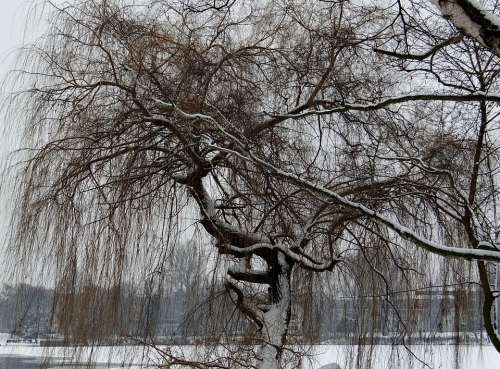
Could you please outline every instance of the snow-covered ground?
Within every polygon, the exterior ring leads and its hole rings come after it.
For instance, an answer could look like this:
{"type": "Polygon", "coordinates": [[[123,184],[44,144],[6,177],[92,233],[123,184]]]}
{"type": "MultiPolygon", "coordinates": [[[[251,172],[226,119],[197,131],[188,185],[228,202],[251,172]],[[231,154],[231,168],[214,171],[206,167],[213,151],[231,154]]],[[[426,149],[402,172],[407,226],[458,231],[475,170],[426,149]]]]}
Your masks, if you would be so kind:
{"type": "Polygon", "coordinates": [[[337,346],[330,345],[328,346],[314,346],[315,354],[313,368],[317,368],[325,364],[332,362],[340,363],[342,368],[349,368],[345,363],[350,361],[354,368],[355,359],[356,358],[366,365],[361,367],[376,369],[417,369],[421,368],[446,369],[456,369],[460,368],[469,369],[500,369],[500,354],[491,346],[460,346],[458,351],[455,346],[447,345],[436,345],[431,347],[417,346],[412,346],[408,349],[401,346],[394,347],[381,345],[373,347],[373,351],[370,356],[369,348],[364,347],[360,355],[358,351],[359,347],[337,346]]]}
{"type": "MultiPolygon", "coordinates": [[[[340,364],[343,369],[351,367],[348,362],[354,367],[353,358],[361,358],[363,364],[369,369],[418,369],[422,368],[443,369],[454,369],[458,368],[471,369],[500,369],[500,356],[492,346],[461,346],[457,353],[455,346],[441,345],[429,347],[419,346],[411,346],[411,352],[401,346],[395,347],[379,345],[373,347],[371,354],[367,347],[331,345],[313,346],[312,351],[311,361],[305,361],[303,365],[304,369],[315,369],[327,363],[336,362],[340,364]],[[358,353],[361,348],[363,349],[361,354],[358,353]]],[[[60,364],[78,361],[85,362],[91,353],[95,363],[110,364],[110,368],[129,367],[137,368],[144,365],[157,363],[158,356],[153,352],[149,352],[140,347],[124,346],[116,347],[82,348],[76,357],[74,348],[49,348],[1,345],[0,350],[0,363],[5,356],[52,357],[51,362],[60,364]]]]}

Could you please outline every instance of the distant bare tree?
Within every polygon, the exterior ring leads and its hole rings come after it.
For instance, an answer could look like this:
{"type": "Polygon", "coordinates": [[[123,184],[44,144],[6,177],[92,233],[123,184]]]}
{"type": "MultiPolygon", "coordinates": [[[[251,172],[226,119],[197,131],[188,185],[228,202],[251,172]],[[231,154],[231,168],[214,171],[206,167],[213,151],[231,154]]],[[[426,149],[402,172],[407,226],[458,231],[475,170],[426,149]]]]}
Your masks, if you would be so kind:
{"type": "Polygon", "coordinates": [[[51,5],[50,31],[29,50],[18,81],[30,87],[15,98],[16,122],[24,122],[27,152],[21,175],[14,237],[18,258],[26,263],[41,253],[51,256],[60,288],[67,291],[95,285],[105,289],[137,278],[149,282],[151,291],[162,284],[178,240],[193,232],[209,235],[218,257],[207,261],[207,276],[224,279],[226,293],[245,320],[251,344],[210,353],[206,360],[191,359],[164,350],[166,365],[268,369],[300,366],[300,355],[289,334],[290,323],[299,317],[313,321],[305,290],[314,294],[319,285],[332,284],[332,291],[360,286],[380,292],[389,308],[396,310],[389,291],[403,285],[408,290],[433,281],[429,269],[456,259],[476,260],[485,297],[485,326],[497,350],[500,344],[490,318],[495,295],[491,288],[488,263],[500,261],[493,210],[497,194],[491,181],[498,172],[496,122],[499,101],[497,57],[482,47],[491,42],[483,38],[480,45],[455,33],[443,18],[429,11],[429,1],[410,1],[410,7],[427,6],[413,13],[397,4],[362,5],[346,1],[151,1],[141,4],[104,0],[82,0],[59,7],[51,5]]]}

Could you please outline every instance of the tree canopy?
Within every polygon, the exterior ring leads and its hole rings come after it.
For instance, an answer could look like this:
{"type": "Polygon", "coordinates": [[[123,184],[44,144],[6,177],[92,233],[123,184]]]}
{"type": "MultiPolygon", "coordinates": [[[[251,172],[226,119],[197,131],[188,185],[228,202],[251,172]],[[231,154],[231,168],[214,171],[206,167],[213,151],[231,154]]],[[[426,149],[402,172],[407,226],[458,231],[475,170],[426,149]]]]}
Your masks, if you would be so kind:
{"type": "Polygon", "coordinates": [[[478,281],[484,291],[484,326],[497,350],[500,346],[492,315],[496,296],[493,273],[500,258],[497,211],[498,130],[498,30],[494,24],[497,2],[489,1],[490,14],[472,1],[300,1],[143,1],[80,0],[50,7],[50,29],[38,42],[27,49],[17,81],[24,91],[13,99],[17,131],[21,121],[27,147],[20,175],[13,239],[18,258],[26,264],[44,254],[55,269],[56,284],[61,291],[73,291],[93,284],[110,287],[138,280],[161,289],[180,239],[195,237],[201,241],[189,247],[210,247],[215,251],[204,276],[224,281],[225,291],[247,325],[253,345],[230,350],[205,363],[185,360],[164,351],[166,361],[171,364],[200,367],[295,367],[299,360],[288,330],[297,312],[297,291],[319,291],[328,284],[336,292],[367,284],[391,306],[391,291],[402,287],[408,290],[435,283],[447,269],[454,275],[443,277],[444,283],[478,281]],[[468,30],[456,8],[461,6],[481,29],[468,30]],[[491,22],[487,24],[470,12],[472,6],[491,22]]]}

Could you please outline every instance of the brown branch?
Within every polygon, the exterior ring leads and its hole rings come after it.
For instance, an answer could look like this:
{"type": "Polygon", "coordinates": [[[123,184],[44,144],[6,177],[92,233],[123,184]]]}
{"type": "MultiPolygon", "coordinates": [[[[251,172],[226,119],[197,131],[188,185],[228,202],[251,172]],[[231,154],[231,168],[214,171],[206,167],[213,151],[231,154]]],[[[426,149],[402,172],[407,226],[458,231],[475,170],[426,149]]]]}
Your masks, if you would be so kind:
{"type": "Polygon", "coordinates": [[[225,286],[230,290],[236,293],[237,298],[236,305],[240,311],[244,313],[248,317],[257,325],[259,330],[262,330],[264,323],[264,319],[261,312],[256,307],[252,307],[248,302],[243,293],[237,286],[234,282],[229,279],[226,279],[225,286]]]}
{"type": "Polygon", "coordinates": [[[226,273],[233,278],[239,281],[254,283],[259,284],[268,284],[272,283],[272,279],[268,272],[245,271],[237,271],[230,269],[226,273]]]}
{"type": "Polygon", "coordinates": [[[245,137],[250,137],[258,134],[263,131],[271,128],[288,119],[298,119],[313,115],[316,116],[327,115],[352,111],[372,111],[382,109],[390,106],[412,101],[439,101],[462,102],[488,101],[500,103],[500,95],[490,95],[480,92],[468,95],[436,94],[425,94],[407,95],[396,97],[387,98],[378,102],[358,104],[341,102],[329,100],[316,100],[313,105],[316,106],[335,106],[341,104],[340,106],[321,110],[313,110],[303,111],[309,108],[308,104],[302,105],[284,114],[266,114],[272,118],[260,123],[245,132],[245,137]]]}
{"type": "Polygon", "coordinates": [[[421,54],[407,54],[375,48],[373,50],[378,53],[400,59],[407,60],[413,60],[422,61],[433,55],[438,51],[443,48],[452,44],[455,44],[463,40],[463,35],[459,35],[451,38],[440,43],[434,46],[427,51],[421,54]]]}

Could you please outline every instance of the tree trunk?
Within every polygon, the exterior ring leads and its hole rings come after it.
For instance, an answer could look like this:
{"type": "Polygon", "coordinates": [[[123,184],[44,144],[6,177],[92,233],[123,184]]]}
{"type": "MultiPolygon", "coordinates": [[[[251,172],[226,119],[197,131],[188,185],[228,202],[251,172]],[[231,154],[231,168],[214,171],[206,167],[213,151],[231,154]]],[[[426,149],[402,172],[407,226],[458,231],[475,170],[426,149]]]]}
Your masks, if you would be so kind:
{"type": "Polygon", "coordinates": [[[263,339],[264,341],[261,347],[260,355],[262,360],[258,366],[259,369],[277,369],[281,368],[281,360],[290,321],[291,309],[291,287],[290,285],[292,264],[286,260],[285,255],[278,251],[273,259],[273,263],[270,267],[273,281],[269,289],[270,304],[269,309],[264,315],[264,324],[262,330],[263,339]]]}

